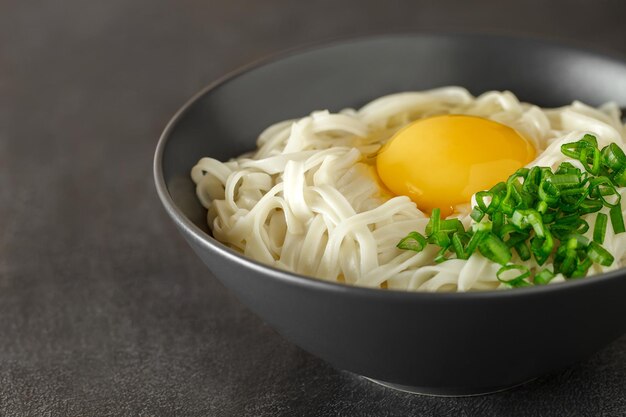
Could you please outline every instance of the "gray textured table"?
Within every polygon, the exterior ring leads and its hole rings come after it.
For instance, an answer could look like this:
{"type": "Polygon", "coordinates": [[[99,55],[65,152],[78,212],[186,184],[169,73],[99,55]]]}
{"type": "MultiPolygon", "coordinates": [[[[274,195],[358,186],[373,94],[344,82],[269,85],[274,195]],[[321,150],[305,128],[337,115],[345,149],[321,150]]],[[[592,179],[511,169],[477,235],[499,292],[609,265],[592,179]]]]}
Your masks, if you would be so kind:
{"type": "Polygon", "coordinates": [[[625,2],[619,1],[527,1],[504,5],[499,1],[388,2],[362,1],[161,1],[151,0],[66,1],[4,0],[0,2],[0,416],[141,416],[449,415],[454,416],[525,415],[626,416],[626,338],[620,339],[589,360],[566,371],[497,395],[456,399],[420,397],[391,391],[330,367],[287,342],[252,315],[211,276],[178,235],[157,201],[151,177],[151,159],[158,135],[169,117],[192,93],[230,69],[271,52],[316,40],[358,33],[407,30],[476,30],[539,35],[582,42],[600,49],[626,54],[625,2]]]}

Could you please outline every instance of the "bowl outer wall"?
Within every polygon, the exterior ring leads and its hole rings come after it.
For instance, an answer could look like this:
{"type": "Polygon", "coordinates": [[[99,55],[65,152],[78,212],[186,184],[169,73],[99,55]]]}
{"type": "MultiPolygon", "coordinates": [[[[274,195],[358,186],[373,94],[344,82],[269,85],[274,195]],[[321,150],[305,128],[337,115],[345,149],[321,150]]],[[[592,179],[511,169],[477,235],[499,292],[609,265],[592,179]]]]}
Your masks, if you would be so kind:
{"type": "Polygon", "coordinates": [[[512,386],[546,373],[561,369],[589,356],[624,332],[623,318],[626,311],[623,295],[626,290],[625,279],[603,280],[598,285],[571,287],[545,292],[536,292],[514,297],[501,296],[473,297],[380,297],[376,294],[355,292],[339,287],[330,291],[325,287],[295,285],[274,277],[263,268],[244,267],[236,262],[225,261],[222,254],[207,250],[206,246],[194,239],[188,239],[194,250],[220,280],[248,307],[289,340],[337,367],[376,379],[409,386],[437,388],[462,392],[467,388],[487,393],[500,387],[512,386]]]}
{"type": "Polygon", "coordinates": [[[305,115],[314,109],[329,108],[332,112],[348,106],[356,107],[378,96],[398,91],[426,89],[446,85],[463,85],[475,94],[492,89],[512,89],[520,98],[543,105],[560,105],[579,98],[595,106],[610,99],[626,104],[626,66],[622,61],[573,48],[533,40],[474,35],[405,35],[376,37],[340,43],[291,55],[244,72],[201,93],[180,111],[163,134],[155,160],[157,188],[167,210],[195,251],[216,275],[240,300],[288,339],[339,368],[402,385],[453,388],[491,388],[519,383],[585,358],[624,332],[626,279],[621,271],[586,280],[541,288],[466,294],[419,294],[372,290],[329,284],[264,267],[229,250],[207,234],[205,213],[195,198],[188,171],[202,155],[224,160],[253,148],[256,137],[262,129],[279,120],[305,115]]]}

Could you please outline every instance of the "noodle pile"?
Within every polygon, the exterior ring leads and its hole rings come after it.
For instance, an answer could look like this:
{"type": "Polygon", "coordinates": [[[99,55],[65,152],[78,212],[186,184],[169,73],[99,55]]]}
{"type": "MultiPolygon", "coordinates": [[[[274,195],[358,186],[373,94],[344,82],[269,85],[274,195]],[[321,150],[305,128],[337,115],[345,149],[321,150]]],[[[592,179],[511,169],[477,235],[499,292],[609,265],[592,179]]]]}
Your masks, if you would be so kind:
{"type": "MultiPolygon", "coordinates": [[[[376,99],[358,110],[346,109],[338,113],[319,111],[301,119],[284,121],[271,126],[261,133],[255,151],[227,162],[221,162],[211,158],[202,158],[191,171],[200,201],[208,210],[208,222],[216,239],[260,262],[304,275],[361,286],[423,291],[461,291],[495,289],[503,286],[495,276],[500,266],[476,253],[467,260],[452,259],[436,265],[433,261],[436,251],[433,244],[420,253],[397,249],[396,244],[412,230],[423,232],[429,219],[407,196],[392,196],[381,187],[374,168],[376,153],[400,128],[420,118],[444,114],[463,114],[484,117],[512,127],[529,139],[537,151],[537,158],[527,166],[546,166],[554,169],[565,160],[582,169],[581,163],[563,155],[560,150],[561,144],[577,141],[586,133],[596,135],[599,148],[613,142],[624,148],[625,127],[620,120],[620,110],[613,102],[595,109],[579,102],[556,109],[544,109],[520,101],[510,92],[488,92],[476,97],[460,87],[447,87],[423,92],[405,92],[376,99]]],[[[626,253],[626,234],[614,235],[612,228],[608,226],[603,246],[615,256],[616,261],[609,268],[594,264],[589,274],[620,268],[626,253]]],[[[474,201],[456,207],[453,217],[459,218],[466,228],[474,221],[469,217],[474,201]]],[[[537,267],[532,259],[523,263],[515,254],[512,262],[527,266],[534,271],[537,267]]],[[[595,215],[586,215],[584,219],[590,224],[588,237],[593,229],[595,215]]],[[[559,274],[551,282],[563,281],[565,277],[559,274]]],[[[626,194],[626,188],[619,188],[620,195],[626,194]]]]}

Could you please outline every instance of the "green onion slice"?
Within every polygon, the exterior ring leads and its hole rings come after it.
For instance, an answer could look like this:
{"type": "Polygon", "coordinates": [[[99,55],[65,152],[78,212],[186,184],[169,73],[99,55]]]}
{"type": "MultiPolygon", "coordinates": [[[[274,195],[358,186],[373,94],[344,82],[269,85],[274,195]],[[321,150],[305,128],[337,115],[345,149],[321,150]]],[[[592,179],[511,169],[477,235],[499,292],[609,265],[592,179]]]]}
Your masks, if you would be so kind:
{"type": "Polygon", "coordinates": [[[610,208],[609,214],[611,221],[612,226],[615,234],[618,234],[626,231],[622,212],[621,205],[610,208]]]}
{"type": "Polygon", "coordinates": [[[530,276],[530,270],[525,266],[521,265],[512,264],[503,266],[497,271],[496,276],[499,281],[510,286],[515,287],[525,286],[529,284],[524,280],[530,276]],[[513,277],[508,279],[502,276],[509,271],[513,271],[514,269],[520,272],[513,277]]]}
{"type": "Polygon", "coordinates": [[[484,237],[478,245],[478,248],[481,254],[487,258],[497,263],[504,265],[509,262],[512,256],[511,252],[507,245],[502,242],[497,236],[492,233],[489,233],[484,237]]]}
{"type": "Polygon", "coordinates": [[[588,248],[587,253],[590,259],[594,262],[604,266],[609,266],[614,262],[614,257],[604,248],[596,242],[590,242],[588,248]]]}
{"type": "Polygon", "coordinates": [[[411,232],[397,244],[398,249],[411,250],[417,252],[421,252],[425,248],[427,244],[427,240],[424,236],[417,232],[411,232]]]}
{"type": "Polygon", "coordinates": [[[608,217],[605,213],[597,213],[596,220],[593,233],[593,240],[601,245],[604,241],[608,217]]]}
{"type": "Polygon", "coordinates": [[[440,227],[440,208],[436,208],[432,210],[431,216],[429,222],[426,227],[425,230],[426,233],[429,237],[432,233],[433,234],[438,232],[440,227]]]}
{"type": "Polygon", "coordinates": [[[619,170],[626,167],[626,156],[621,148],[615,143],[611,143],[606,147],[602,151],[602,160],[604,164],[609,168],[613,170],[619,170]]]}
{"type": "Polygon", "coordinates": [[[547,269],[543,269],[538,273],[536,274],[533,280],[534,284],[543,285],[545,285],[549,283],[555,276],[553,272],[546,268],[547,269]]]}

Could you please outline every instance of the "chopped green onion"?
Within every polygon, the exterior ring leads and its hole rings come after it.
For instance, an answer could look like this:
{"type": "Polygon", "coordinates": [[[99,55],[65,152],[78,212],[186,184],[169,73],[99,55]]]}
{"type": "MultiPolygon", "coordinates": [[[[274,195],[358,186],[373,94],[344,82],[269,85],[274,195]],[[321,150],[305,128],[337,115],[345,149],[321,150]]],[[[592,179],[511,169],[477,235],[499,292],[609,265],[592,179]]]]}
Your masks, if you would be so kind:
{"type": "Polygon", "coordinates": [[[586,233],[589,229],[589,225],[587,221],[581,218],[579,218],[577,224],[576,229],[573,231],[580,234],[582,234],[586,233]]]}
{"type": "Polygon", "coordinates": [[[458,219],[449,219],[445,220],[441,220],[440,223],[439,231],[446,233],[463,232],[464,232],[464,228],[460,220],[458,219]]]}
{"type": "Polygon", "coordinates": [[[596,147],[587,146],[581,150],[579,159],[583,165],[586,171],[594,175],[598,175],[600,169],[601,155],[599,149],[596,147]]]}
{"type": "Polygon", "coordinates": [[[509,262],[512,256],[510,249],[496,236],[491,233],[484,237],[479,244],[478,248],[481,254],[487,258],[495,262],[503,265],[509,262]]]}
{"type": "MultiPolygon", "coordinates": [[[[558,175],[561,174],[573,174],[579,176],[581,175],[581,170],[569,162],[564,162],[559,165],[556,172],[554,173],[558,175]]],[[[535,167],[533,168],[537,168],[539,167],[535,167]]]]}
{"type": "Polygon", "coordinates": [[[621,148],[615,143],[611,143],[606,147],[602,151],[602,159],[604,164],[609,168],[613,170],[619,170],[626,167],[626,156],[621,148]]]}
{"type": "Polygon", "coordinates": [[[466,253],[464,246],[464,242],[463,242],[461,233],[454,233],[452,237],[452,245],[453,249],[455,252],[457,259],[468,259],[471,254],[466,253]]]}
{"type": "Polygon", "coordinates": [[[494,195],[497,195],[507,191],[507,187],[505,182],[504,182],[499,182],[489,190],[490,193],[494,195]]]}
{"type": "Polygon", "coordinates": [[[579,216],[578,214],[569,214],[558,218],[555,220],[555,224],[560,225],[575,225],[580,217],[579,216]]]}
{"type": "Polygon", "coordinates": [[[486,214],[478,207],[474,207],[470,215],[471,218],[476,222],[480,222],[484,216],[486,214]]]}
{"type": "Polygon", "coordinates": [[[446,248],[450,246],[451,242],[450,238],[449,238],[448,234],[442,231],[439,231],[429,236],[428,241],[430,243],[434,244],[443,248],[444,247],[446,248]]]}
{"type": "Polygon", "coordinates": [[[549,283],[555,276],[553,272],[548,269],[543,269],[538,273],[536,274],[533,281],[535,284],[544,285],[549,283]]]}
{"type": "Polygon", "coordinates": [[[592,135],[586,134],[582,139],[576,142],[568,143],[561,145],[561,152],[565,155],[571,158],[579,160],[581,156],[582,150],[589,147],[593,148],[597,148],[597,142],[596,137],[592,135]]]}
{"type": "Polygon", "coordinates": [[[613,174],[613,180],[618,186],[622,187],[626,186],[626,166],[617,171],[613,174]]]}
{"type": "Polygon", "coordinates": [[[548,224],[554,222],[556,218],[557,213],[554,211],[549,211],[551,212],[547,212],[542,215],[542,220],[544,224],[548,224]]]}
{"type": "Polygon", "coordinates": [[[500,204],[500,211],[506,214],[512,213],[515,208],[523,201],[520,191],[522,187],[519,182],[513,180],[518,177],[511,176],[507,182],[507,190],[505,196],[502,200],[500,204]]]}
{"type": "Polygon", "coordinates": [[[572,245],[572,239],[576,241],[576,245],[573,249],[581,248],[585,248],[587,247],[589,243],[589,239],[583,235],[576,233],[572,233],[567,235],[561,240],[568,242],[572,245]]]}
{"type": "Polygon", "coordinates": [[[421,252],[425,248],[427,244],[427,240],[424,236],[417,232],[411,232],[397,244],[398,249],[411,250],[417,252],[421,252]]]}
{"type": "Polygon", "coordinates": [[[621,205],[610,208],[609,214],[611,221],[612,226],[615,234],[618,234],[626,231],[622,212],[621,205]]]}
{"type": "Polygon", "coordinates": [[[582,142],[586,142],[590,144],[591,146],[596,147],[598,146],[597,139],[594,135],[589,134],[585,134],[581,140],[582,142]]]}
{"type": "Polygon", "coordinates": [[[498,236],[500,236],[501,230],[504,224],[504,218],[505,216],[503,212],[497,211],[492,216],[492,232],[498,236]]]}
{"type": "Polygon", "coordinates": [[[559,272],[567,277],[571,277],[577,266],[577,255],[576,251],[577,243],[576,239],[571,238],[567,240],[566,245],[561,245],[557,250],[555,257],[554,264],[555,272],[559,272]]]}
{"type": "Polygon", "coordinates": [[[497,193],[495,194],[489,191],[484,191],[476,193],[476,199],[479,209],[485,213],[492,213],[499,205],[500,200],[497,193]],[[490,199],[489,204],[485,203],[485,199],[490,199]]]}
{"type": "Polygon", "coordinates": [[[579,201],[581,198],[587,197],[589,190],[585,183],[580,183],[579,187],[564,189],[563,188],[560,192],[561,197],[570,197],[570,195],[573,199],[575,196],[579,201]]]}
{"type": "Polygon", "coordinates": [[[430,235],[439,232],[440,224],[440,209],[438,208],[434,208],[431,214],[430,220],[425,229],[427,235],[430,235]]]}
{"type": "Polygon", "coordinates": [[[492,199],[492,195],[490,192],[486,191],[483,191],[476,193],[475,197],[479,208],[484,214],[489,208],[490,202],[488,203],[485,202],[485,199],[492,199]]]}
{"type": "Polygon", "coordinates": [[[521,229],[525,229],[529,227],[529,226],[533,228],[538,237],[543,238],[545,235],[546,231],[541,215],[536,210],[532,209],[528,209],[524,210],[516,210],[511,218],[511,223],[521,229]]]}
{"type": "Polygon", "coordinates": [[[578,263],[578,264],[571,277],[572,278],[578,278],[586,276],[589,268],[592,266],[593,262],[590,258],[585,258],[585,259],[578,263]]]}
{"type": "Polygon", "coordinates": [[[508,181],[512,183],[513,179],[520,178],[526,178],[530,171],[530,169],[529,168],[521,167],[523,168],[519,168],[514,174],[509,177],[508,181]]]}
{"type": "Polygon", "coordinates": [[[530,271],[526,266],[513,264],[503,266],[497,271],[496,276],[499,281],[513,287],[526,286],[529,284],[524,280],[530,276],[530,271]],[[514,270],[521,271],[516,275],[512,278],[507,279],[502,276],[505,273],[514,270]]]}
{"type": "Polygon", "coordinates": [[[561,152],[565,155],[571,158],[576,159],[580,158],[581,150],[589,145],[581,141],[577,141],[579,142],[574,142],[561,145],[561,152]]]}
{"type": "Polygon", "coordinates": [[[518,244],[522,242],[525,242],[529,237],[529,233],[527,232],[515,232],[510,234],[510,238],[504,243],[509,247],[514,247],[518,244]]]}
{"type": "Polygon", "coordinates": [[[593,240],[598,243],[603,244],[605,236],[608,217],[605,213],[597,213],[596,220],[593,233],[593,240]]]}
{"type": "Polygon", "coordinates": [[[553,249],[554,245],[553,239],[551,234],[546,234],[546,238],[544,239],[535,236],[531,240],[531,251],[535,257],[538,265],[543,265],[547,260],[553,249]]]}
{"type": "Polygon", "coordinates": [[[591,193],[600,197],[605,206],[609,207],[613,207],[619,205],[621,201],[621,195],[619,194],[609,178],[604,176],[600,176],[590,181],[591,193]],[[604,196],[615,196],[615,202],[609,202],[604,196]]]}
{"type": "Polygon", "coordinates": [[[517,244],[514,247],[519,257],[522,261],[526,261],[530,259],[531,257],[531,253],[526,243],[525,242],[521,242],[517,244]]]}
{"type": "Polygon", "coordinates": [[[604,266],[609,266],[614,262],[614,257],[604,248],[596,242],[591,242],[588,247],[587,253],[590,259],[594,262],[604,266]]]}
{"type": "Polygon", "coordinates": [[[580,203],[578,207],[581,213],[585,214],[590,213],[596,212],[602,209],[603,205],[602,201],[597,200],[593,200],[587,199],[580,203]]]}
{"type": "Polygon", "coordinates": [[[470,254],[470,255],[475,252],[482,240],[487,236],[488,232],[479,231],[475,233],[474,233],[468,243],[466,248],[466,252],[470,254]]]}
{"type": "Polygon", "coordinates": [[[580,175],[572,174],[556,174],[550,177],[549,181],[556,186],[559,190],[569,188],[574,188],[580,185],[580,175]]]}
{"type": "Polygon", "coordinates": [[[560,190],[551,182],[547,178],[540,183],[538,191],[538,196],[540,200],[545,201],[548,206],[553,206],[557,204],[559,200],[560,194],[560,190]]]}
{"type": "Polygon", "coordinates": [[[442,246],[442,247],[434,259],[435,264],[436,263],[440,263],[445,261],[448,259],[445,255],[445,254],[449,247],[449,245],[447,246],[442,246]]]}
{"type": "Polygon", "coordinates": [[[547,202],[542,200],[537,203],[537,205],[536,210],[540,213],[545,214],[548,209],[548,204],[546,203],[547,202]]]}
{"type": "Polygon", "coordinates": [[[475,232],[490,232],[492,229],[492,223],[488,222],[482,222],[480,223],[476,223],[472,225],[472,231],[475,232]]]}
{"type": "Polygon", "coordinates": [[[542,172],[540,167],[536,167],[531,168],[522,187],[524,191],[530,194],[536,194],[538,190],[541,180],[542,172]]]}

